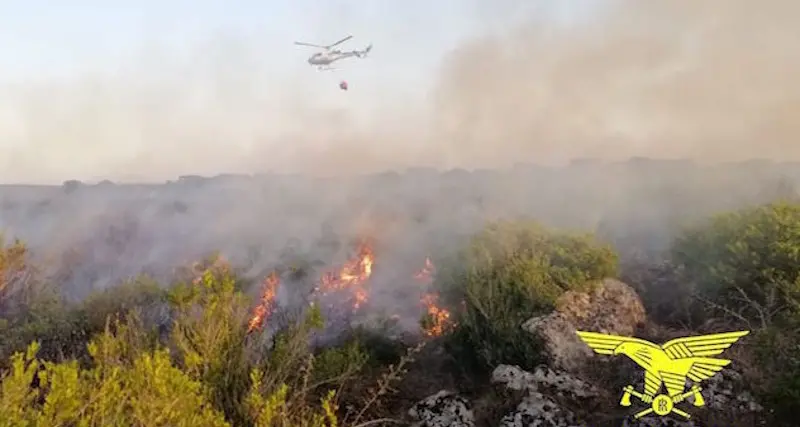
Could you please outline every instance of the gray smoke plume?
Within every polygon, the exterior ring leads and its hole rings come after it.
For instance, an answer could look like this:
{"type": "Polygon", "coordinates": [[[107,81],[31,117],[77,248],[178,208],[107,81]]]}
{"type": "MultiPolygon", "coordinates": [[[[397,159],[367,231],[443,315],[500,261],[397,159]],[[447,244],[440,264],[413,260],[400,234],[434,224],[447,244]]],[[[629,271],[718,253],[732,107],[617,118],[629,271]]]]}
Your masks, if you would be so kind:
{"type": "MultiPolygon", "coordinates": [[[[354,240],[364,236],[376,239],[376,306],[396,309],[396,290],[407,286],[428,255],[450,251],[488,219],[532,216],[552,225],[604,231],[613,241],[661,249],[682,215],[696,216],[762,199],[762,190],[793,169],[756,165],[698,169],[688,161],[600,166],[590,163],[555,169],[529,165],[560,163],[576,158],[683,157],[703,163],[755,157],[800,160],[799,130],[800,74],[800,3],[792,1],[705,0],[593,1],[591,10],[570,26],[538,18],[534,1],[529,9],[519,1],[492,2],[491,24],[442,55],[428,96],[402,96],[403,87],[358,94],[358,82],[342,97],[336,86],[310,82],[318,74],[295,76],[271,72],[263,51],[246,39],[222,38],[186,57],[156,56],[113,73],[80,76],[73,79],[2,87],[0,137],[21,142],[0,155],[0,180],[56,183],[66,179],[162,181],[189,174],[262,173],[257,177],[225,176],[210,180],[184,179],[161,185],[102,185],[77,187],[5,187],[0,190],[0,229],[28,241],[43,261],[71,271],[61,271],[64,292],[79,297],[144,271],[166,276],[172,269],[218,249],[257,280],[293,258],[314,262],[314,275],[345,260],[354,240]],[[485,170],[519,164],[515,169],[492,172],[485,170]]],[[[376,45],[374,61],[394,61],[392,54],[379,58],[376,45]]]]}

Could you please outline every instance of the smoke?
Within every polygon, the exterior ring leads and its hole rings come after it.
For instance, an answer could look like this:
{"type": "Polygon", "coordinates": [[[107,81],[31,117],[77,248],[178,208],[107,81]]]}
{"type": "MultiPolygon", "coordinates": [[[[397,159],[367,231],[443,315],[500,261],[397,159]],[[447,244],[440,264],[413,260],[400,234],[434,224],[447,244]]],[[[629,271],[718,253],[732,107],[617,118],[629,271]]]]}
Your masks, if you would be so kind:
{"type": "MultiPolygon", "coordinates": [[[[798,2],[730,0],[598,1],[579,3],[588,9],[567,19],[544,19],[539,7],[522,8],[522,2],[509,0],[473,8],[492,22],[438,58],[438,68],[427,77],[431,93],[367,73],[352,81],[350,92],[339,92],[336,76],[308,70],[302,55],[284,59],[298,61],[297,68],[277,69],[269,64],[285,57],[245,38],[220,37],[190,53],[175,55],[152,50],[115,70],[0,88],[0,141],[16,141],[0,148],[0,180],[54,182],[70,179],[161,181],[188,174],[289,172],[306,176],[269,176],[257,179],[234,178],[151,186],[92,186],[66,194],[63,188],[0,189],[0,228],[27,241],[52,264],[71,268],[62,288],[76,297],[147,270],[163,273],[217,249],[256,279],[298,257],[328,267],[347,259],[354,239],[367,236],[376,239],[376,281],[384,282],[387,295],[375,304],[390,308],[398,298],[392,293],[431,255],[454,248],[460,238],[481,226],[486,218],[532,216],[555,225],[591,229],[603,225],[620,239],[661,237],[677,210],[698,215],[722,207],[731,207],[759,190],[751,175],[722,178],[679,165],[655,175],[592,167],[469,174],[460,169],[436,176],[424,170],[359,178],[357,174],[409,167],[492,168],[519,163],[558,163],[572,158],[687,157],[703,161],[735,160],[752,157],[800,160],[798,109],[800,93],[795,77],[800,71],[800,30],[797,25],[798,2]],[[318,181],[312,175],[350,175],[318,181]],[[726,192],[724,198],[709,200],[719,188],[726,192]]],[[[401,36],[391,46],[375,43],[375,57],[352,66],[368,68],[371,60],[397,66],[401,36]]]]}
{"type": "MultiPolygon", "coordinates": [[[[459,15],[461,20],[492,19],[441,55],[437,71],[411,84],[397,74],[375,75],[355,72],[349,93],[338,92],[338,75],[310,72],[302,54],[274,49],[243,36],[220,36],[188,53],[153,48],[110,71],[83,74],[59,81],[33,82],[3,87],[0,105],[0,139],[14,142],[0,149],[4,154],[0,166],[4,181],[57,182],[70,178],[160,180],[191,173],[283,171],[324,174],[359,173],[421,165],[440,167],[495,167],[519,161],[550,163],[577,157],[625,158],[630,156],[689,157],[704,161],[736,160],[753,156],[788,159],[800,158],[797,117],[800,91],[795,77],[800,70],[800,5],[790,0],[749,1],[745,0],[659,1],[610,0],[574,3],[574,23],[542,16],[546,2],[534,2],[524,8],[518,0],[479,5],[459,15]],[[296,61],[296,68],[276,70],[274,61],[296,61]],[[431,86],[428,96],[418,93],[431,86]]],[[[389,46],[376,45],[374,58],[350,65],[353,69],[373,67],[370,61],[394,68],[413,58],[410,44],[425,41],[425,33],[407,39],[387,36],[389,46]]]]}
{"type": "Polygon", "coordinates": [[[503,165],[515,158],[538,162],[561,161],[575,157],[626,158],[632,156],[667,157],[687,157],[702,161],[739,160],[752,157],[795,159],[800,155],[800,122],[790,119],[800,113],[800,85],[795,77],[800,69],[800,29],[794,23],[800,15],[800,3],[780,0],[755,3],[747,0],[675,1],[651,1],[619,0],[602,2],[593,18],[567,28],[536,21],[460,45],[444,62],[436,100],[441,132],[438,145],[448,149],[444,157],[469,166],[503,165]]]}

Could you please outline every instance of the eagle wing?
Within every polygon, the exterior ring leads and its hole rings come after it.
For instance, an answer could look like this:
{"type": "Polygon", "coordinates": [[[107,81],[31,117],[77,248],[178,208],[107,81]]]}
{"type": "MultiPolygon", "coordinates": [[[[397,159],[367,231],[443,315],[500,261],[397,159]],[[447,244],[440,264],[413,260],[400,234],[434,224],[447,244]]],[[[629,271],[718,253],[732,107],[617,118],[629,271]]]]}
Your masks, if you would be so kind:
{"type": "Polygon", "coordinates": [[[578,337],[598,354],[609,355],[613,355],[616,348],[624,343],[636,343],[638,348],[631,356],[635,362],[644,368],[645,372],[645,393],[650,396],[654,396],[661,387],[662,379],[657,371],[651,369],[652,365],[652,354],[650,350],[661,350],[659,346],[651,342],[641,339],[614,335],[610,335],[592,332],[577,331],[578,337]]]}
{"type": "Polygon", "coordinates": [[[608,355],[613,355],[616,348],[623,343],[636,343],[644,347],[646,347],[660,350],[659,346],[651,342],[636,338],[598,333],[593,332],[577,331],[577,334],[581,340],[585,343],[594,351],[599,354],[608,355]]]}
{"type": "Polygon", "coordinates": [[[680,338],[669,341],[662,345],[662,349],[673,359],[679,359],[689,357],[705,357],[718,355],[737,341],[743,336],[747,335],[750,331],[739,331],[737,332],[732,332],[680,338]]]}
{"type": "Polygon", "coordinates": [[[659,349],[660,347],[657,345],[648,341],[636,338],[583,331],[576,331],[579,338],[597,353],[605,355],[613,355],[615,350],[620,344],[628,342],[633,342],[641,344],[648,347],[659,349]]]}
{"type": "Polygon", "coordinates": [[[662,379],[660,375],[645,369],[645,375],[644,379],[645,381],[644,386],[645,394],[649,396],[655,396],[661,387],[662,383],[662,379]]]}
{"type": "Polygon", "coordinates": [[[705,380],[715,375],[731,362],[731,360],[708,357],[719,355],[742,337],[747,335],[750,331],[740,331],[700,336],[679,338],[669,341],[662,346],[663,351],[673,360],[688,359],[694,359],[686,375],[690,379],[694,382],[705,380]]]}

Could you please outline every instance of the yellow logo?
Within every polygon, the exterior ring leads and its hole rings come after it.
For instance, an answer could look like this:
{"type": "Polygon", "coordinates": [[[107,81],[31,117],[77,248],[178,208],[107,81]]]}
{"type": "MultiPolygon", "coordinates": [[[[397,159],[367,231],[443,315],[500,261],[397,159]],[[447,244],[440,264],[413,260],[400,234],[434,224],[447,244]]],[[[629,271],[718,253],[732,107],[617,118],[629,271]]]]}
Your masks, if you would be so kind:
{"type": "Polygon", "coordinates": [[[578,331],[578,336],[598,354],[609,355],[624,354],[645,370],[645,379],[644,392],[637,392],[632,385],[625,386],[620,406],[631,406],[631,395],[645,404],[650,404],[650,408],[638,412],[634,416],[638,419],[652,413],[662,417],[674,412],[687,419],[692,417],[675,406],[693,395],[694,406],[701,407],[706,404],[701,394],[700,382],[709,379],[731,363],[730,360],[711,357],[720,354],[743,336],[747,335],[750,331],[741,331],[673,339],[660,346],[642,339],[588,332],[578,331]],[[687,377],[694,383],[692,388],[685,392],[687,377]],[[657,394],[663,384],[668,394],[657,394]]]}

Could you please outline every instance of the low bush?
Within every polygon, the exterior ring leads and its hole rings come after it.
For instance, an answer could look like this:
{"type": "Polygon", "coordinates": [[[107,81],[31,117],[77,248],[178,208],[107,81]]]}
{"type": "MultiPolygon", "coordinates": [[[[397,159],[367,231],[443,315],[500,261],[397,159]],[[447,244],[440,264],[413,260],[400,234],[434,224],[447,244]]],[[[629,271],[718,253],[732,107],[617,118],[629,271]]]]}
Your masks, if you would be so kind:
{"type": "Polygon", "coordinates": [[[77,361],[44,362],[36,358],[39,343],[33,342],[25,353],[17,353],[11,357],[11,371],[4,376],[0,390],[0,409],[5,425],[21,426],[32,425],[81,425],[94,426],[117,425],[145,426],[174,425],[179,426],[200,425],[219,426],[226,425],[223,414],[214,408],[203,384],[192,379],[174,365],[166,348],[147,351],[126,340],[137,332],[118,322],[113,333],[111,327],[87,346],[94,365],[89,369],[81,369],[77,361]]]}
{"type": "Polygon", "coordinates": [[[800,331],[796,326],[790,330],[774,327],[759,331],[754,335],[752,344],[755,354],[756,365],[751,369],[750,383],[758,394],[759,399],[777,421],[789,422],[783,425],[796,425],[796,414],[800,404],[800,331]]]}
{"type": "MultiPolygon", "coordinates": [[[[70,306],[63,301],[56,288],[40,280],[38,272],[31,262],[29,251],[23,242],[17,241],[7,243],[0,233],[0,337],[0,369],[7,367],[11,354],[18,351],[23,351],[34,338],[39,339],[44,349],[38,353],[55,357],[60,354],[72,354],[75,347],[71,345],[85,328],[73,313],[70,306]]],[[[86,338],[77,346],[85,349],[86,338]]]]}
{"type": "Polygon", "coordinates": [[[687,229],[675,242],[672,248],[672,257],[676,266],[681,269],[683,278],[692,285],[695,295],[701,302],[697,313],[702,316],[724,316],[744,324],[752,329],[769,327],[775,322],[787,321],[800,316],[800,205],[779,202],[717,215],[706,222],[687,229]]]}
{"type": "Polygon", "coordinates": [[[534,222],[501,222],[491,224],[472,238],[467,246],[451,259],[439,263],[443,267],[437,272],[435,286],[441,293],[445,302],[454,309],[455,328],[446,345],[463,366],[466,362],[476,369],[488,369],[502,363],[514,364],[530,369],[540,362],[540,346],[520,327],[523,322],[538,314],[552,310],[557,298],[567,290],[586,290],[593,281],[617,275],[618,258],[611,248],[595,240],[591,235],[565,233],[545,228],[534,222]]]}
{"type": "Polygon", "coordinates": [[[41,286],[37,289],[25,289],[26,299],[15,298],[15,314],[6,317],[0,326],[0,333],[4,337],[0,344],[0,368],[12,353],[24,350],[31,341],[37,340],[39,344],[37,355],[43,360],[52,361],[73,358],[86,363],[88,356],[85,345],[92,336],[104,330],[106,321],[109,316],[125,316],[131,312],[148,314],[152,308],[166,305],[165,293],[159,285],[149,280],[141,278],[92,294],[83,302],[77,303],[67,301],[50,286],[41,286]]]}
{"type": "MultiPolygon", "coordinates": [[[[37,425],[226,426],[316,427],[360,424],[367,420],[370,406],[390,388],[390,382],[398,380],[407,357],[378,382],[373,395],[362,397],[361,408],[339,409],[342,385],[358,376],[370,356],[356,339],[338,347],[316,352],[309,345],[312,333],[324,326],[320,311],[312,306],[286,328],[271,336],[248,332],[249,301],[241,288],[241,283],[224,263],[212,263],[191,279],[163,290],[152,282],[140,281],[92,296],[79,306],[63,308],[63,315],[75,322],[62,325],[64,333],[81,334],[86,358],[41,354],[42,346],[38,340],[29,344],[25,350],[11,355],[8,369],[0,370],[0,425],[37,425]],[[157,323],[140,315],[151,305],[165,304],[170,319],[168,332],[159,331],[157,323]],[[97,334],[93,332],[97,322],[104,314],[108,320],[97,334]]],[[[20,338],[28,335],[19,333],[23,326],[11,325],[20,338]]],[[[24,325],[37,325],[35,318],[24,325]]],[[[45,325],[54,323],[49,317],[45,325]]]]}
{"type": "Polygon", "coordinates": [[[9,319],[24,313],[24,308],[30,304],[36,293],[42,292],[41,283],[36,282],[36,269],[31,265],[29,251],[25,244],[18,240],[9,243],[0,232],[0,327],[9,319]]]}
{"type": "Polygon", "coordinates": [[[796,410],[800,401],[800,333],[800,266],[800,205],[784,202],[776,202],[713,216],[706,222],[687,229],[675,242],[672,248],[672,257],[681,277],[689,286],[694,297],[692,313],[697,323],[721,319],[726,320],[726,329],[741,328],[753,331],[748,341],[754,357],[754,366],[748,370],[750,384],[759,391],[760,397],[772,414],[785,419],[796,410]]]}

